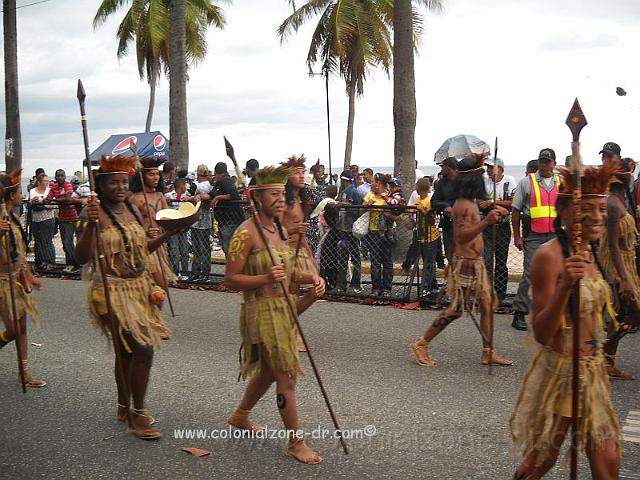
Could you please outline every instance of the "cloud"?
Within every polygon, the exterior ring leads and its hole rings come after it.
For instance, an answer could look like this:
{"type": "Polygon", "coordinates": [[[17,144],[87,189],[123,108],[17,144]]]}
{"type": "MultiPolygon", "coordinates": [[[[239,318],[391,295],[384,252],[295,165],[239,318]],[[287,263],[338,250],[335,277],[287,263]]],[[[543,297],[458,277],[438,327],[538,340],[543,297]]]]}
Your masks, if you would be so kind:
{"type": "Polygon", "coordinates": [[[599,33],[599,34],[588,36],[577,34],[560,34],[546,39],[539,44],[540,51],[556,52],[561,51],[586,50],[600,48],[610,48],[620,45],[620,40],[619,36],[607,33],[599,33]]]}

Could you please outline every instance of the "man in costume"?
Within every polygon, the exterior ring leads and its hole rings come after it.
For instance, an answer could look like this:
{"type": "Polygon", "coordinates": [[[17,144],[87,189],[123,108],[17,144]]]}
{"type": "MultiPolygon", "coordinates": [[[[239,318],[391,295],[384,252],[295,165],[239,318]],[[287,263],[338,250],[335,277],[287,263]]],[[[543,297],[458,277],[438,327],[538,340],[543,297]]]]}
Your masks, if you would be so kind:
{"type": "Polygon", "coordinates": [[[97,198],[92,196],[87,206],[82,212],[80,228],[81,236],[76,246],[75,255],[81,264],[91,264],[86,273],[89,280],[88,303],[92,318],[105,335],[111,336],[115,347],[116,366],[115,370],[118,395],[116,419],[121,422],[128,421],[131,433],[144,440],[153,440],[161,437],[161,433],[152,426],[156,421],[146,412],[144,403],[155,347],[161,345],[161,337],[170,333],[162,318],[160,306],[164,300],[164,290],[155,283],[148,270],[148,257],[162,245],[174,232],[159,232],[151,238],[147,236],[140,211],[129,201],[129,174],[136,158],[121,156],[112,157],[102,156],[97,174],[96,185],[97,198]],[[106,270],[110,300],[109,305],[95,263],[106,270]],[[95,258],[97,240],[101,242],[104,258],[95,258]]]}
{"type": "MultiPolygon", "coordinates": [[[[279,219],[286,208],[285,197],[285,184],[291,172],[287,167],[281,166],[276,168],[268,167],[257,172],[256,181],[250,192],[261,226],[257,225],[254,219],[247,220],[238,227],[231,241],[225,275],[225,285],[235,290],[243,291],[244,299],[240,316],[240,328],[242,343],[240,358],[240,377],[250,379],[240,404],[228,420],[229,424],[240,429],[253,431],[260,430],[248,419],[251,411],[275,381],[277,394],[277,406],[286,429],[290,432],[296,432],[299,427],[295,391],[296,379],[301,370],[296,349],[296,331],[295,320],[289,308],[279,283],[283,281],[288,288],[293,284],[309,284],[314,285],[302,299],[292,295],[292,299],[299,315],[324,293],[324,283],[315,271],[298,270],[294,262],[295,248],[288,240],[288,236],[279,219]],[[278,264],[273,266],[267,248],[272,249],[278,264]],[[262,227],[268,246],[262,242],[258,229],[262,227]]],[[[286,453],[304,464],[315,464],[321,461],[320,456],[306,444],[303,437],[290,435],[286,453]]]]}
{"type": "MultiPolygon", "coordinates": [[[[161,177],[160,166],[167,160],[162,157],[157,158],[140,158],[140,170],[131,179],[130,186],[131,194],[131,202],[141,214],[143,225],[150,239],[158,236],[161,230],[156,220],[156,213],[161,210],[169,208],[165,195],[164,177],[161,177]]],[[[166,291],[171,283],[175,282],[176,278],[169,261],[167,249],[162,245],[154,254],[147,257],[147,270],[156,284],[160,286],[166,291]]]]}
{"type": "Polygon", "coordinates": [[[613,179],[610,188],[610,194],[607,200],[607,213],[606,226],[603,230],[598,251],[605,278],[610,285],[614,294],[614,305],[617,316],[615,320],[610,322],[607,341],[604,346],[607,363],[607,370],[610,377],[626,380],[634,380],[633,376],[618,369],[616,365],[616,355],[619,341],[623,336],[632,331],[637,331],[640,319],[640,283],[636,269],[636,253],[635,249],[638,234],[633,216],[626,210],[625,201],[627,197],[626,178],[623,173],[619,173],[613,179]]]}
{"type": "Polygon", "coordinates": [[[497,223],[500,217],[509,214],[503,207],[495,206],[482,220],[476,201],[485,196],[483,176],[485,156],[475,154],[464,159],[459,163],[457,176],[453,187],[458,196],[452,208],[452,218],[454,223],[453,252],[447,278],[448,293],[451,299],[451,304],[432,324],[423,335],[410,344],[411,351],[417,363],[423,366],[437,366],[429,351],[430,342],[453,321],[460,317],[465,309],[472,311],[471,300],[478,305],[481,317],[479,326],[483,340],[481,363],[487,365],[491,363],[506,366],[512,365],[511,361],[503,358],[492,350],[491,339],[493,329],[495,294],[488,275],[483,257],[483,241],[482,232],[489,226],[497,223]]]}
{"type": "Polygon", "coordinates": [[[570,254],[570,230],[574,222],[574,212],[572,206],[572,193],[576,187],[574,178],[569,171],[564,170],[556,206],[558,217],[553,221],[556,237],[538,248],[531,265],[532,313],[530,319],[534,337],[538,348],[525,376],[510,422],[510,429],[513,442],[523,455],[523,459],[514,476],[514,480],[536,480],[542,478],[553,466],[572,422],[573,374],[573,330],[576,319],[569,315],[570,296],[576,282],[580,281],[580,296],[579,319],[580,325],[579,352],[580,386],[577,430],[578,434],[578,447],[586,450],[593,478],[600,480],[617,480],[620,461],[620,432],[616,415],[611,403],[610,388],[603,351],[605,336],[603,317],[606,311],[613,314],[609,288],[600,271],[598,259],[592,245],[600,236],[605,224],[607,187],[614,170],[608,166],[586,169],[581,186],[581,243],[579,253],[570,254]]]}
{"type": "Polygon", "coordinates": [[[538,159],[539,168],[535,174],[530,174],[519,182],[512,201],[512,226],[515,246],[524,253],[523,273],[513,305],[515,311],[512,323],[513,328],[523,331],[528,330],[525,318],[529,311],[530,302],[529,291],[530,286],[529,275],[531,260],[538,247],[554,237],[553,223],[556,216],[555,203],[558,193],[559,177],[553,173],[557,162],[555,152],[549,148],[545,148],[540,151],[538,159]],[[521,231],[521,216],[529,217],[530,221],[530,230],[527,236],[523,237],[521,231]]]}
{"type": "Polygon", "coordinates": [[[23,357],[19,359],[24,369],[25,374],[24,378],[26,387],[38,388],[46,385],[44,380],[33,377],[28,371],[28,359],[27,316],[34,322],[39,318],[32,292],[33,287],[40,289],[40,280],[34,277],[30,268],[27,264],[24,235],[19,219],[14,214],[13,210],[21,206],[21,168],[6,175],[0,175],[0,194],[3,198],[8,215],[8,219],[0,218],[0,316],[5,328],[4,332],[0,333],[0,349],[13,341],[20,341],[20,350],[23,357]],[[13,321],[19,323],[20,332],[16,331],[13,321]],[[11,270],[13,278],[9,278],[9,262],[13,268],[11,270]],[[12,297],[10,282],[13,282],[14,295],[12,297]],[[13,301],[15,305],[16,318],[13,317],[13,301]],[[10,253],[7,259],[7,245],[10,253]]]}

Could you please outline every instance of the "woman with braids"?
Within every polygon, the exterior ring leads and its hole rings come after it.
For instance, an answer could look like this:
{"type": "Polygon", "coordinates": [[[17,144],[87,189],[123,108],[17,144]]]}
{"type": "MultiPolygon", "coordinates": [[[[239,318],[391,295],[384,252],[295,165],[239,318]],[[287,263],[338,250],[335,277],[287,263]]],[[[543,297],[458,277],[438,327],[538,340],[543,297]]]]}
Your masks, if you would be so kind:
{"type": "Polygon", "coordinates": [[[640,282],[636,269],[636,252],[635,248],[638,236],[634,218],[628,211],[625,204],[627,175],[623,173],[617,173],[614,177],[610,186],[610,194],[607,199],[607,215],[606,226],[603,230],[598,251],[604,273],[605,278],[611,286],[614,294],[614,305],[617,316],[617,322],[609,322],[608,329],[608,338],[603,348],[606,358],[609,377],[625,380],[634,380],[633,376],[626,372],[619,370],[616,365],[616,357],[619,341],[629,332],[637,331],[640,320],[640,282]]]}
{"type": "Polygon", "coordinates": [[[411,352],[418,365],[434,367],[436,363],[429,353],[430,342],[452,322],[461,317],[464,310],[472,311],[476,304],[480,312],[480,327],[483,347],[480,362],[485,365],[493,364],[503,366],[510,366],[514,363],[498,355],[492,347],[490,336],[493,329],[494,314],[493,307],[496,303],[496,295],[488,275],[483,257],[484,246],[483,231],[488,227],[497,223],[500,216],[508,216],[508,211],[496,204],[482,220],[476,201],[486,197],[483,177],[485,156],[473,154],[459,163],[456,177],[452,185],[457,197],[452,207],[453,233],[453,253],[447,276],[448,294],[451,300],[450,306],[434,320],[423,336],[410,343],[411,352]]]}
{"type": "MultiPolygon", "coordinates": [[[[294,263],[295,250],[288,241],[287,231],[282,226],[279,219],[285,209],[285,184],[291,172],[288,168],[281,166],[276,168],[268,167],[257,171],[255,185],[249,188],[269,246],[276,256],[279,265],[273,267],[268,251],[262,241],[253,218],[240,225],[231,239],[226,267],[225,284],[231,289],[243,291],[244,298],[240,316],[240,330],[242,342],[240,353],[240,378],[251,378],[240,403],[227,422],[238,429],[254,431],[259,430],[249,419],[250,412],[275,381],[277,394],[277,406],[286,429],[290,432],[297,432],[299,427],[295,391],[297,375],[301,372],[296,345],[296,325],[279,283],[283,281],[288,288],[294,283],[314,285],[300,300],[295,294],[288,294],[300,315],[324,293],[324,281],[314,272],[296,269],[294,263]]],[[[319,455],[305,444],[304,436],[291,435],[286,453],[304,464],[315,464],[321,461],[319,455]]]]}
{"type": "MultiPolygon", "coordinates": [[[[158,211],[169,208],[168,203],[164,195],[164,181],[159,169],[166,160],[163,156],[159,158],[139,158],[142,176],[138,170],[130,182],[130,189],[132,193],[130,201],[140,211],[144,229],[147,231],[148,238],[153,239],[159,235],[160,229],[155,217],[158,211]],[[140,176],[141,176],[145,185],[141,184],[140,176]]],[[[168,260],[168,252],[163,244],[153,255],[149,255],[146,260],[146,267],[156,284],[160,286],[166,291],[169,285],[174,282],[176,278],[168,260]]]]}
{"type": "Polygon", "coordinates": [[[75,250],[76,259],[82,264],[91,264],[85,273],[89,281],[88,302],[91,315],[104,334],[109,336],[111,321],[115,322],[118,335],[114,340],[117,350],[115,371],[118,394],[117,411],[117,420],[122,422],[130,420],[130,432],[141,439],[150,440],[161,438],[161,433],[151,425],[156,421],[145,411],[144,401],[155,347],[161,344],[161,335],[168,335],[169,331],[162,318],[159,307],[164,299],[164,291],[155,283],[146,268],[146,258],[163,244],[172,232],[162,232],[151,239],[147,238],[140,213],[129,201],[129,174],[135,159],[122,156],[110,157],[102,156],[95,184],[98,198],[92,197],[82,214],[81,235],[75,250]],[[95,267],[95,249],[99,222],[101,231],[100,239],[105,257],[103,263],[106,267],[113,319],[108,316],[108,309],[100,276],[95,267]],[[119,356],[122,369],[117,366],[119,356]]]}
{"type": "MultiPolygon", "coordinates": [[[[285,207],[282,211],[279,221],[288,233],[287,242],[294,252],[296,271],[318,273],[316,261],[307,238],[309,216],[313,209],[313,198],[311,189],[305,185],[305,155],[298,157],[294,155],[281,165],[290,171],[285,187],[285,207]]],[[[298,351],[304,352],[305,348],[301,339],[298,335],[297,344],[298,351]]],[[[300,284],[291,284],[291,292],[298,292],[300,284]]]]}
{"type": "Polygon", "coordinates": [[[582,241],[580,253],[570,255],[569,234],[573,222],[572,193],[575,183],[568,170],[562,170],[562,181],[556,206],[558,216],[553,224],[558,237],[540,246],[533,258],[531,267],[532,313],[530,321],[537,351],[526,373],[510,423],[511,436],[516,448],[522,452],[524,458],[513,479],[526,480],[540,479],[553,467],[572,421],[573,335],[573,320],[569,313],[571,292],[576,282],[580,282],[580,381],[578,434],[579,447],[585,450],[590,463],[592,478],[600,480],[617,480],[620,460],[620,433],[616,415],[611,405],[610,388],[603,347],[606,337],[603,318],[607,311],[615,319],[612,309],[609,286],[603,277],[593,244],[602,235],[607,211],[606,194],[615,167],[587,168],[580,187],[582,192],[581,207],[582,241]]]}
{"type": "Polygon", "coordinates": [[[36,305],[31,292],[33,287],[40,289],[41,284],[39,279],[33,277],[32,273],[26,262],[24,234],[20,223],[13,210],[21,206],[21,168],[6,175],[0,175],[0,191],[8,213],[8,219],[0,218],[0,316],[5,327],[5,331],[0,334],[0,349],[18,338],[13,321],[12,302],[15,297],[15,307],[21,335],[19,339],[24,357],[20,359],[25,371],[25,383],[27,387],[37,388],[46,386],[45,380],[34,378],[28,371],[28,362],[27,353],[29,343],[27,337],[27,315],[35,322],[38,317],[36,305]],[[12,264],[14,295],[12,299],[10,280],[8,274],[9,261],[12,264]],[[9,247],[9,258],[7,258],[7,243],[9,247]]]}

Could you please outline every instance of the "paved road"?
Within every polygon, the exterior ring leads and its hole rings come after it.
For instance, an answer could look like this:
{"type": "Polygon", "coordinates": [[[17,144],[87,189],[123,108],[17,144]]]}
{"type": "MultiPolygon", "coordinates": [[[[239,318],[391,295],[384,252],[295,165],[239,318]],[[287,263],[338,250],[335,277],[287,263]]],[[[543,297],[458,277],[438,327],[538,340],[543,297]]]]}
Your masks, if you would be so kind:
{"type": "MultiPolygon", "coordinates": [[[[116,424],[112,356],[105,341],[90,324],[84,308],[84,286],[81,282],[45,279],[45,289],[37,295],[44,323],[29,339],[43,345],[32,349],[33,372],[44,375],[50,386],[23,396],[16,384],[15,351],[12,347],[0,351],[0,403],[3,415],[0,424],[0,478],[143,478],[154,479],[201,478],[333,478],[338,477],[448,479],[510,479],[517,460],[510,456],[507,423],[527,361],[523,334],[510,329],[508,317],[498,317],[496,333],[498,351],[516,360],[516,367],[496,370],[491,378],[479,363],[480,341],[469,320],[455,322],[435,345],[434,354],[440,362],[435,370],[412,364],[406,343],[423,330],[435,313],[402,311],[397,309],[322,302],[305,314],[302,320],[339,419],[345,429],[360,429],[374,424],[376,435],[351,441],[352,454],[344,457],[336,440],[311,440],[326,460],[320,466],[301,466],[283,455],[284,440],[189,440],[173,438],[174,429],[188,428],[201,429],[225,428],[225,420],[242,394],[243,383],[236,383],[238,343],[237,322],[239,297],[235,294],[176,290],[172,291],[179,317],[171,321],[175,334],[156,356],[147,404],[159,420],[166,437],[150,445],[134,438],[116,424]],[[182,452],[181,447],[199,447],[212,451],[209,457],[199,459],[182,452]]],[[[332,426],[306,359],[307,375],[301,380],[298,392],[302,425],[308,431],[320,426],[328,429],[332,426]]],[[[614,404],[623,424],[630,411],[639,411],[638,382],[613,384],[614,404]]],[[[623,366],[640,378],[640,335],[623,340],[620,358],[623,366]]],[[[624,442],[623,478],[640,478],[640,443],[624,442]]],[[[254,419],[273,428],[280,428],[273,389],[256,409],[254,419]]],[[[559,465],[548,478],[567,478],[559,465]]],[[[580,478],[590,478],[585,470],[580,478]]]]}

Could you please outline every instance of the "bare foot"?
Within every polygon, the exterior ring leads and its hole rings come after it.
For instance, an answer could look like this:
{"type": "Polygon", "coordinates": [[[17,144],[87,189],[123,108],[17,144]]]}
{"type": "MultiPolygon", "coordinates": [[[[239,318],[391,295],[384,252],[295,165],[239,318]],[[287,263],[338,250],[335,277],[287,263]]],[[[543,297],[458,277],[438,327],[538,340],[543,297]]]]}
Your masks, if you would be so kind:
{"type": "Polygon", "coordinates": [[[127,417],[129,406],[120,404],[117,404],[117,411],[116,418],[118,422],[125,422],[127,421],[127,417]]]}
{"type": "Polygon", "coordinates": [[[300,462],[304,464],[311,465],[317,464],[321,462],[322,458],[301,439],[297,439],[292,443],[290,443],[286,451],[286,454],[293,457],[300,462]]]}
{"type": "Polygon", "coordinates": [[[481,363],[484,365],[489,365],[490,362],[495,365],[504,366],[513,366],[513,361],[504,358],[499,355],[494,351],[491,351],[487,348],[483,350],[481,358],[481,363]]]}
{"type": "Polygon", "coordinates": [[[296,347],[298,352],[307,352],[307,350],[304,343],[299,335],[298,336],[296,340],[296,347]]]}
{"type": "MultiPolygon", "coordinates": [[[[34,378],[29,372],[25,372],[25,386],[31,388],[41,388],[47,385],[45,381],[41,379],[34,378]]],[[[18,381],[21,382],[20,378],[18,381]]]]}
{"type": "Polygon", "coordinates": [[[620,370],[614,365],[608,365],[607,368],[607,372],[609,376],[609,377],[628,381],[635,380],[634,376],[626,372],[620,370]]]}
{"type": "Polygon", "coordinates": [[[428,343],[421,337],[409,344],[412,351],[412,355],[418,365],[425,366],[435,367],[436,363],[434,359],[429,355],[428,347],[428,343]]]}
{"type": "Polygon", "coordinates": [[[130,410],[131,426],[128,431],[132,433],[137,437],[144,440],[155,440],[163,437],[160,431],[151,427],[151,421],[153,418],[147,415],[144,410],[138,410],[131,408],[130,410]]]}

